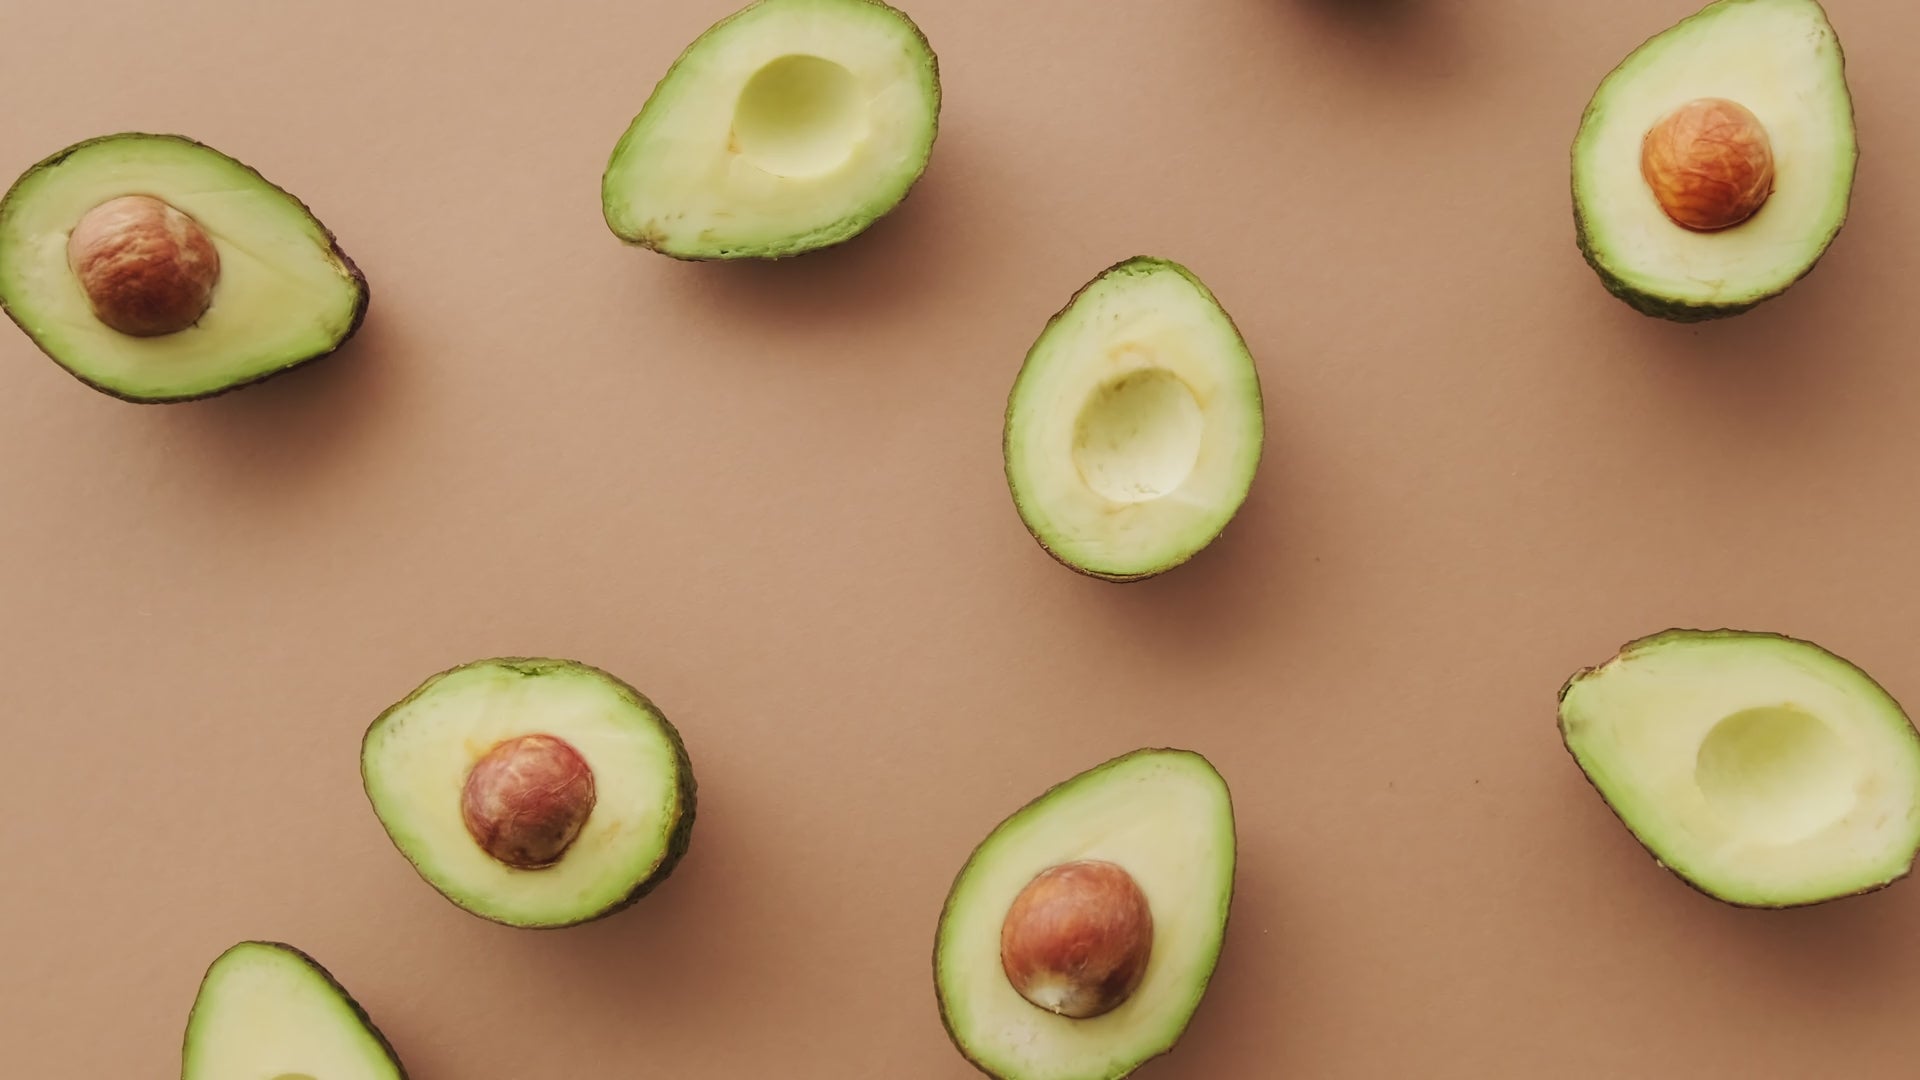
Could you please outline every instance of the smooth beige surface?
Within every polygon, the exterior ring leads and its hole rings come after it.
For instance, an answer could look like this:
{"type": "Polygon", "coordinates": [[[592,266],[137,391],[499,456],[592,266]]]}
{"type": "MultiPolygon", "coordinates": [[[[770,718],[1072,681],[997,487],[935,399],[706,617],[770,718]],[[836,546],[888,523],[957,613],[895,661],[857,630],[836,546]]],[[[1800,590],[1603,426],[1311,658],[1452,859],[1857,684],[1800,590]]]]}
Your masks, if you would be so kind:
{"type": "Polygon", "coordinates": [[[1806,283],[1737,322],[1689,329],[1646,320],[1607,296],[1573,249],[1566,153],[1583,105],[1607,69],[1691,2],[922,0],[913,10],[942,57],[948,102],[930,173],[898,215],[842,251],[778,266],[688,266],[620,247],[599,218],[599,170],[657,76],[724,2],[19,3],[0,25],[0,174],[80,138],[125,127],[185,131],[239,157],[308,201],[373,281],[369,322],[348,351],[277,382],[205,404],[142,409],[92,394],[0,325],[0,619],[8,780],[0,789],[0,1016],[10,1077],[168,1077],[202,968],[239,937],[280,937],[313,952],[371,1008],[418,1080],[744,1078],[958,1080],[971,1074],[940,1032],[929,969],[935,919],[951,875],[995,821],[1052,782],[1140,744],[1202,750],[1232,783],[1241,830],[1239,894],[1218,978],[1179,1051],[1141,1073],[1157,1080],[1910,1076],[1920,992],[1920,882],[1822,909],[1773,914],[1723,909],[1658,871],[1596,800],[1556,740],[1553,697],[1565,675],[1670,624],[1771,628],[1820,640],[1920,707],[1920,314],[1912,277],[1920,265],[1920,11],[1891,0],[1833,0],[1862,122],[1854,220],[1806,283]],[[359,791],[357,741],[372,716],[435,670],[485,654],[577,655],[634,681],[681,727],[702,786],[692,853],[660,892],[606,923],[546,935],[489,926],[441,900],[389,845],[359,791]],[[1102,266],[1142,251],[1182,260],[1214,288],[1248,337],[1267,389],[1268,455],[1248,505],[1220,543],[1165,579],[1121,587],[1075,577],[1022,531],[999,470],[1000,411],[1021,357],[1049,315],[1102,266]]]}

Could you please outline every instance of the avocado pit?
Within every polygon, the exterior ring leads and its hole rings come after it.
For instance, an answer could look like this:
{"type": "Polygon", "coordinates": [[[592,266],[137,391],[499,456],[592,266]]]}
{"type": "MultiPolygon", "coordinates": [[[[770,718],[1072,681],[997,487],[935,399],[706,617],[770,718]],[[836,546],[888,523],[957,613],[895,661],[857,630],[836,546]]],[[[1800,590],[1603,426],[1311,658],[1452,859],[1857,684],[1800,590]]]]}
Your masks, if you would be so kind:
{"type": "Polygon", "coordinates": [[[1771,195],[1776,174],[1771,139],[1758,117],[1743,105],[1723,98],[1702,98],[1685,103],[1662,118],[1646,134],[1642,142],[1641,173],[1662,209],[1673,222],[1694,231],[1715,231],[1737,225],[1754,215],[1771,195]]]}
{"type": "Polygon", "coordinates": [[[469,834],[493,858],[511,867],[526,871],[554,865],[579,835],[594,807],[596,795],[593,774],[582,755],[566,741],[544,733],[511,738],[494,745],[470,770],[462,794],[462,815],[469,834]]]}
{"type": "Polygon", "coordinates": [[[1124,1003],[1140,985],[1152,951],[1153,919],[1145,896],[1132,876],[1116,863],[1099,860],[1080,860],[1053,866],[1034,877],[1014,899],[1002,924],[1000,947],[1002,967],[1013,988],[1031,1004],[1061,1016],[1083,1020],[1106,1013],[1124,1003]]]}
{"type": "Polygon", "coordinates": [[[205,230],[190,216],[165,201],[148,195],[128,195],[105,201],[84,214],[68,236],[67,259],[97,319],[113,329],[136,338],[176,334],[197,322],[207,309],[220,274],[220,256],[205,230]]]}

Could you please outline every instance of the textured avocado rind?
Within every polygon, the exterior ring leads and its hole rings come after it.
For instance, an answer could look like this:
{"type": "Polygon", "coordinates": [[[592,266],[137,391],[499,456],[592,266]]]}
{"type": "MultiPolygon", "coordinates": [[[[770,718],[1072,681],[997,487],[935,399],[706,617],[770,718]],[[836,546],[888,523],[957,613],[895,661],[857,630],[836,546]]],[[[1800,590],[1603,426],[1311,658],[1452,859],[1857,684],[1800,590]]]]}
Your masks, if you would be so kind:
{"type": "MultiPolygon", "coordinates": [[[[184,144],[220,157],[253,175],[261,184],[291,200],[324,236],[329,256],[354,288],[355,304],[348,324],[336,339],[321,349],[277,367],[200,392],[182,395],[139,395],[105,385],[72,366],[41,340],[12,308],[5,295],[0,295],[0,308],[43,354],[75,379],[98,392],[133,404],[177,404],[216,397],[269,380],[333,354],[357,334],[365,319],[370,300],[370,288],[365,274],[341,247],[336,236],[305,202],[266,178],[250,165],[190,137],[168,133],[122,132],[82,140],[46,157],[25,171],[0,199],[0,223],[8,217],[16,194],[27,180],[62,162],[75,153],[98,144],[127,140],[165,140],[184,144]]],[[[0,262],[6,258],[6,251],[0,247],[0,262]]]]}
{"type": "MultiPolygon", "coordinates": [[[[1218,776],[1218,770],[1202,755],[1195,751],[1169,747],[1144,747],[1103,762],[1057,783],[1001,819],[974,848],[953,879],[937,921],[932,960],[936,1004],[944,1031],[959,1054],[978,1071],[997,1080],[1021,1080],[1017,1077],[999,1075],[976,1057],[951,1022],[948,1003],[939,974],[941,942],[961,886],[981,857],[982,852],[1008,823],[1015,821],[1063,789],[1093,779],[1136,758],[1156,754],[1182,754],[1198,759],[1218,776]]],[[[1230,874],[1223,906],[1221,932],[1198,980],[1196,1000],[1203,1001],[1217,967],[1225,942],[1238,873],[1230,874]]],[[[1150,1050],[1123,1072],[1113,1074],[1106,1080],[1120,1080],[1156,1058],[1171,1052],[1185,1035],[1185,1024],[1162,1045],[1150,1050]]],[[[1229,789],[1227,798],[1228,830],[1237,853],[1237,826],[1229,789]]]]}
{"type": "MultiPolygon", "coordinates": [[[[306,952],[286,943],[267,940],[249,940],[240,942],[226,950],[209,965],[201,981],[202,992],[207,980],[221,961],[238,949],[252,947],[268,948],[287,954],[304,964],[327,984],[342,1002],[346,1004],[370,1036],[374,1039],[401,1080],[407,1080],[408,1075],[392,1043],[374,1022],[365,1007],[321,964],[306,952]]],[[[182,1046],[182,1071],[184,1075],[191,1049],[190,1037],[194,1029],[194,1019],[199,1013],[202,995],[198,995],[189,1015],[182,1046]]]]}
{"type": "Polygon", "coordinates": [[[563,929],[607,918],[639,902],[669,878],[690,848],[697,807],[697,783],[682,736],[665,715],[643,692],[601,668],[577,660],[523,657],[492,657],[460,664],[430,676],[412,692],[380,713],[363,734],[361,758],[363,786],[371,803],[371,778],[367,770],[367,745],[387,721],[451,675],[477,667],[503,667],[528,677],[538,677],[558,670],[585,673],[603,681],[655,723],[672,748],[675,757],[677,816],[668,833],[665,851],[655,866],[624,895],[599,909],[563,921],[518,922],[478,910],[440,888],[382,824],[382,829],[423,880],[455,906],[486,921],[524,929],[563,929]]]}
{"type": "MultiPolygon", "coordinates": [[[[1089,290],[1115,276],[1171,271],[1185,279],[1220,313],[1241,343],[1246,339],[1228,310],[1198,276],[1182,264],[1164,258],[1142,255],[1129,258],[1110,266],[1082,285],[1050,318],[1035,337],[1014,380],[1003,416],[1002,458],[1003,471],[1024,529],[1047,555],[1073,572],[1101,581],[1125,584],[1154,578],[1187,563],[1220,539],[1235,520],[1251,492],[1252,481],[1232,517],[1206,542],[1153,567],[1131,574],[1114,574],[1076,564],[1052,546],[1033,523],[1019,497],[1013,474],[1012,456],[1013,422],[1021,384],[1041,345],[1056,325],[1071,312],[1089,290]]],[[[1265,452],[1264,430],[1248,475],[1256,477],[1265,452]]],[[[1255,380],[1252,405],[1264,415],[1263,387],[1255,380]]]]}
{"type": "Polygon", "coordinates": [[[667,86],[677,70],[705,44],[730,24],[770,1],[756,0],[715,23],[691,42],[662,75],[610,154],[602,178],[602,213],[608,228],[621,242],[684,262],[713,262],[755,260],[776,261],[835,248],[857,237],[897,211],[918,188],[929,165],[934,145],[938,140],[943,93],[938,57],[922,29],[903,11],[880,0],[858,0],[895,16],[918,42],[924,57],[925,76],[931,90],[928,150],[914,166],[912,181],[894,202],[876,214],[859,214],[765,246],[709,251],[675,250],[664,245],[662,236],[649,230],[628,234],[613,222],[610,184],[612,168],[620,160],[663,87],[667,86]]]}
{"type": "Polygon", "coordinates": [[[1574,748],[1564,708],[1566,696],[1581,682],[1613,664],[1631,660],[1636,653],[1676,640],[1728,639],[1733,640],[1771,639],[1813,649],[1862,677],[1906,715],[1893,695],[1859,666],[1814,642],[1775,632],[1738,630],[1724,627],[1712,630],[1671,628],[1638,638],[1621,646],[1612,657],[1598,665],[1582,668],[1566,679],[1555,698],[1562,705],[1556,720],[1563,747],[1601,802],[1655,863],[1689,888],[1703,896],[1733,907],[1755,910],[1783,910],[1816,906],[1881,891],[1910,876],[1920,847],[1910,854],[1904,870],[1886,880],[1843,893],[1796,902],[1769,904],[1728,897],[1668,864],[1649,839],[1641,835],[1606,795],[1574,748]]]}

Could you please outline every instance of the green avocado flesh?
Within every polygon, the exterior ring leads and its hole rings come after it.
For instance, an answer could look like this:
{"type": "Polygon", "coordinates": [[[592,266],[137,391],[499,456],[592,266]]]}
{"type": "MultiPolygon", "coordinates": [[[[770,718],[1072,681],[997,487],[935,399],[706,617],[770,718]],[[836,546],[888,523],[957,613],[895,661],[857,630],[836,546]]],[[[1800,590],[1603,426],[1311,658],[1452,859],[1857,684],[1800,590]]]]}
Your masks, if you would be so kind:
{"type": "Polygon", "coordinates": [[[514,926],[558,928],[612,914],[648,893],[671,873],[689,844],[695,813],[695,781],[678,732],[643,694],[599,669],[567,660],[505,658],[476,661],[435,676],[374,721],[362,742],[362,776],[371,805],[392,840],[425,880],[455,904],[483,918],[514,926]],[[500,861],[479,845],[463,816],[463,791],[474,766],[496,746],[528,734],[552,736],[573,747],[591,771],[596,800],[579,832],[553,865],[521,870],[500,861]]]}
{"type": "Polygon", "coordinates": [[[290,946],[269,942],[242,942],[220,956],[205,975],[191,1013],[184,1042],[182,1080],[404,1080],[406,1074],[384,1037],[353,998],[314,960],[290,946]]]}
{"type": "Polygon", "coordinates": [[[1188,269],[1167,260],[1141,257],[1120,263],[1086,285],[1048,325],[1029,352],[1011,391],[1005,419],[1005,472],[1020,516],[1031,534],[1060,562],[1090,576],[1122,581],[1153,576],[1185,562],[1213,541],[1233,518],[1249,493],[1263,448],[1264,422],[1259,376],[1240,332],[1209,290],[1188,269]]]}
{"type": "Polygon", "coordinates": [[[1845,223],[1858,156],[1853,115],[1841,46],[1816,0],[1721,0],[1642,45],[1602,81],[1583,117],[1572,150],[1572,185],[1579,246],[1610,291],[1644,313],[1682,322],[1736,315],[1787,289],[1811,270],[1845,223]],[[1774,189],[1755,215],[1727,229],[1704,232],[1684,228],[1668,217],[1641,172],[1642,141],[1650,129],[1683,103],[1717,97],[1741,104],[1759,120],[1772,145],[1774,189]]]}
{"type": "Polygon", "coordinates": [[[957,1048],[979,1069],[1002,1080],[1115,1080],[1174,1047],[1201,1001],[1221,950],[1234,881],[1236,844],[1233,814],[1226,782],[1202,756],[1187,751],[1148,748],[1116,759],[1059,784],[1002,822],[974,852],[952,885],[939,925],[935,953],[936,990],[943,1020],[957,1048]],[[1150,960],[1139,987],[1111,1013],[1074,1020],[1036,1007],[1014,990],[1003,969],[1000,953],[1001,927],[1015,898],[1036,875],[1059,864],[1082,859],[1113,862],[1129,873],[1146,897],[1154,925],[1150,960]]]}
{"type": "Polygon", "coordinates": [[[941,97],[936,60],[922,34],[905,14],[874,0],[760,0],[710,28],[687,48],[666,74],[614,150],[603,178],[603,212],[610,229],[625,241],[684,259],[774,258],[802,253],[851,239],[898,205],[925,170],[935,138],[941,97]]]}
{"type": "Polygon", "coordinates": [[[1744,906],[1781,907],[1815,903],[1882,887],[1906,875],[1920,846],[1920,739],[1897,703],[1859,668],[1813,644],[1765,632],[1673,630],[1631,643],[1606,664],[1577,674],[1561,692],[1559,723],[1566,745],[1593,785],[1624,824],[1661,863],[1708,896],[1744,906]]]}
{"type": "Polygon", "coordinates": [[[26,172],[0,201],[0,304],[41,350],[76,377],[106,393],[133,401],[166,402],[205,397],[271,376],[332,352],[358,329],[368,302],[367,281],[306,206],[244,164],[202,144],[178,136],[129,133],[88,140],[48,158],[26,172]],[[209,305],[194,325],[164,336],[130,337],[100,322],[68,261],[68,237],[82,217],[99,204],[127,195],[152,195],[192,217],[211,239],[220,267],[209,305]]]}

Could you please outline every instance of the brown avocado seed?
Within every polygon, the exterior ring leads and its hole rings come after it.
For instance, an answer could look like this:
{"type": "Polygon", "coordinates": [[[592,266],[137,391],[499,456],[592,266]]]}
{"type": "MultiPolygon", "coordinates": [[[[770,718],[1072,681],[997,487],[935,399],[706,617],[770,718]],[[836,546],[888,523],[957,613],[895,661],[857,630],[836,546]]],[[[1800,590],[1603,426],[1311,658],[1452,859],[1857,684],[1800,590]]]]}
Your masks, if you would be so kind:
{"type": "Polygon", "coordinates": [[[1007,978],[1020,995],[1035,1006],[1066,1017],[1082,1019],[1101,1015],[1119,1006],[1138,988],[1147,968],[1152,946],[1153,923],[1146,897],[1128,871],[1108,861],[1080,860],[1055,866],[1034,877],[1013,901],[1001,929],[1001,962],[1007,978]]]}
{"type": "Polygon", "coordinates": [[[208,234],[193,218],[160,199],[144,195],[128,195],[103,202],[83,215],[68,237],[68,265],[77,278],[97,318],[111,328],[132,336],[146,337],[172,334],[193,325],[206,311],[220,273],[220,258],[208,234]]]}
{"type": "Polygon", "coordinates": [[[1741,223],[1758,211],[1772,192],[1775,174],[1774,159],[1769,135],[1757,117],[1743,105],[1724,99],[1704,98],[1685,103],[1655,124],[1642,139],[1641,172],[1664,212],[1678,225],[1697,231],[1714,231],[1741,223]]]}
{"type": "Polygon", "coordinates": [[[592,772],[576,748],[553,735],[535,734],[508,739],[494,746],[469,771],[462,797],[462,812],[467,829],[479,846],[495,859],[519,870],[539,869],[556,863],[578,836],[593,809],[596,795],[592,772]]]}

